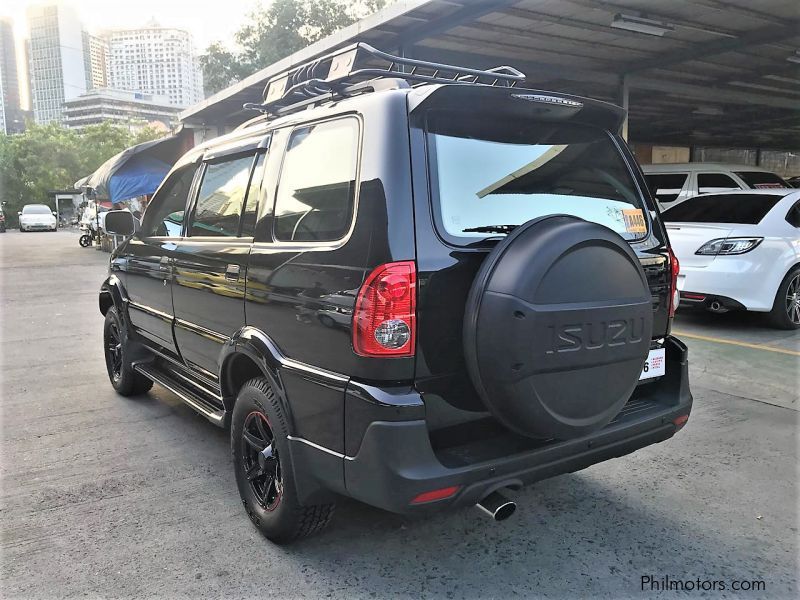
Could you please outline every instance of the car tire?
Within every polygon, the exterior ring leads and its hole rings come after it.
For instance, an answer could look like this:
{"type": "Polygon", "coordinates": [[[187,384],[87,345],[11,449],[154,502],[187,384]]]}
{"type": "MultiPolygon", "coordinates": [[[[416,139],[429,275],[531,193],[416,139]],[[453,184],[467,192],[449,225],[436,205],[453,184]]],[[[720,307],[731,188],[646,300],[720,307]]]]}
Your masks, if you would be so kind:
{"type": "Polygon", "coordinates": [[[231,421],[231,444],[236,480],[242,502],[251,521],[265,537],[277,544],[285,544],[321,531],[330,522],[336,504],[302,505],[298,498],[294,478],[296,466],[292,464],[287,438],[288,430],[285,417],[272,388],[265,378],[254,378],[245,383],[238,393],[231,421]]]}
{"type": "Polygon", "coordinates": [[[106,314],[104,325],[104,352],[107,371],[112,385],[117,393],[123,396],[134,396],[144,394],[152,388],[154,382],[142,374],[134,370],[131,359],[131,347],[126,326],[116,307],[112,306],[106,314]]]}
{"type": "Polygon", "coordinates": [[[770,321],[774,327],[787,330],[800,329],[800,267],[793,267],[786,276],[779,287],[774,301],[772,309],[769,314],[770,321]]]}

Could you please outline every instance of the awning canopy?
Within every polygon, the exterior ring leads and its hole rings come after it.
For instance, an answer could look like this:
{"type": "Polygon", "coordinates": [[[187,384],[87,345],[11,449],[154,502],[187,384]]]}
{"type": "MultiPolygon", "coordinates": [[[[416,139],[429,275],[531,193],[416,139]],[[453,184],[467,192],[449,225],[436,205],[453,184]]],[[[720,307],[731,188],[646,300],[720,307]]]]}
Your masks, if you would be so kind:
{"type": "Polygon", "coordinates": [[[115,203],[139,196],[151,194],[156,190],[172,166],[183,152],[182,142],[178,134],[140,144],[127,148],[104,163],[92,174],[75,182],[76,189],[92,188],[98,199],[108,200],[115,203]]]}

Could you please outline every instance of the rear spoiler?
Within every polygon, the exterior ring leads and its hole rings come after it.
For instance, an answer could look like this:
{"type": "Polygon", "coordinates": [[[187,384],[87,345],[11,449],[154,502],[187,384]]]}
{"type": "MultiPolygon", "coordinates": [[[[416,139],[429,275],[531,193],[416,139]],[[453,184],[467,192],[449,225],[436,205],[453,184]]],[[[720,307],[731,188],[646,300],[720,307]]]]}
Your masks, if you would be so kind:
{"type": "Polygon", "coordinates": [[[409,112],[432,109],[463,110],[468,107],[470,111],[485,114],[500,113],[507,117],[529,120],[564,121],[597,127],[615,133],[619,133],[627,115],[626,110],[613,104],[597,100],[560,93],[513,87],[497,87],[451,84],[453,85],[431,85],[418,88],[409,93],[409,112]]]}

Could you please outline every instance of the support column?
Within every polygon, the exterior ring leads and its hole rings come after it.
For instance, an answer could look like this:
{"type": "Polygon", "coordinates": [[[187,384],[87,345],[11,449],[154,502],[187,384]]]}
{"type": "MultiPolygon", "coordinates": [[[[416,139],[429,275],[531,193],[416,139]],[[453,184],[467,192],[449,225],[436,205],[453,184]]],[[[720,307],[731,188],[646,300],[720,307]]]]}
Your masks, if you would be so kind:
{"type": "Polygon", "coordinates": [[[619,105],[626,110],[626,114],[625,120],[622,126],[621,134],[626,143],[628,140],[628,126],[629,120],[627,114],[628,109],[629,111],[629,91],[630,93],[629,79],[627,74],[623,74],[620,78],[619,97],[619,105]]]}

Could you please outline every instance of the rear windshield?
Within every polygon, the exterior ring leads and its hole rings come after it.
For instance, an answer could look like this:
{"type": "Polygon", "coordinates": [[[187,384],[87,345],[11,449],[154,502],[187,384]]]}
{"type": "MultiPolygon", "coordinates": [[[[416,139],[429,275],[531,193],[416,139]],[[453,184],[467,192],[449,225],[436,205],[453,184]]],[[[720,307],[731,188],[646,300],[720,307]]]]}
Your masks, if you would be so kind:
{"type": "Polygon", "coordinates": [[[491,230],[469,231],[478,228],[522,224],[534,218],[552,214],[569,214],[607,226],[627,239],[642,238],[647,232],[647,223],[641,195],[619,150],[608,132],[583,126],[542,122],[526,123],[515,120],[478,120],[474,115],[444,114],[433,111],[428,116],[428,133],[434,205],[439,231],[449,241],[462,244],[503,233],[491,230]]]}
{"type": "Polygon", "coordinates": [[[710,196],[700,196],[686,201],[663,212],[662,216],[664,221],[671,222],[735,223],[740,224],[758,224],[783,196],[768,194],[721,194],[710,196]]]}
{"type": "Polygon", "coordinates": [[[48,206],[44,205],[28,205],[23,207],[22,214],[51,214],[51,210],[48,206]]]}
{"type": "Polygon", "coordinates": [[[735,172],[750,188],[758,189],[773,188],[786,188],[790,187],[784,180],[774,173],[753,171],[749,172],[735,172]]]}

